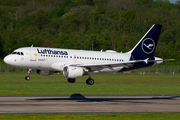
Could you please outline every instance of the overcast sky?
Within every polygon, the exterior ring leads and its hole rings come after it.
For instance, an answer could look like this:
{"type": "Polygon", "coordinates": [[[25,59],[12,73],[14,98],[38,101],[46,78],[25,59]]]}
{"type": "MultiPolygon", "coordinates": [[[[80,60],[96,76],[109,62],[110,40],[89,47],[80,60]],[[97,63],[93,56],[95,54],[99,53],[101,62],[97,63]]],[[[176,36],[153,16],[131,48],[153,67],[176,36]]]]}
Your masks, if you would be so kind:
{"type": "Polygon", "coordinates": [[[172,3],[174,3],[178,0],[168,0],[172,3]]]}

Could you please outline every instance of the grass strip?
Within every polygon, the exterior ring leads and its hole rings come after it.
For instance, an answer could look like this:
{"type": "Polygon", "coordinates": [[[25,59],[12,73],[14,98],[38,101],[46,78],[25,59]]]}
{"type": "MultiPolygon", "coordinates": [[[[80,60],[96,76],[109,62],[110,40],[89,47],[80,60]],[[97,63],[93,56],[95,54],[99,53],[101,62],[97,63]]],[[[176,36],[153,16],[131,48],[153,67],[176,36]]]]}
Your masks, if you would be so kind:
{"type": "Polygon", "coordinates": [[[29,81],[24,80],[26,73],[0,73],[0,95],[62,95],[81,94],[85,95],[89,94],[96,95],[102,95],[106,94],[113,95],[179,95],[180,93],[180,74],[174,74],[176,75],[168,74],[147,74],[143,75],[139,74],[124,74],[120,73],[116,74],[93,74],[92,77],[95,81],[95,85],[88,85],[86,84],[86,80],[89,76],[84,76],[76,79],[76,83],[72,84],[67,82],[67,79],[61,74],[56,74],[49,76],[40,76],[36,74],[35,73],[31,74],[31,80],[29,81]]]}
{"type": "Polygon", "coordinates": [[[89,120],[110,120],[108,119],[113,120],[121,119],[128,120],[162,120],[179,120],[180,118],[180,113],[129,113],[105,114],[96,114],[92,113],[94,114],[1,114],[0,117],[1,120],[13,119],[18,120],[27,119],[36,120],[47,119],[51,119],[72,120],[80,120],[84,119],[89,120]]]}

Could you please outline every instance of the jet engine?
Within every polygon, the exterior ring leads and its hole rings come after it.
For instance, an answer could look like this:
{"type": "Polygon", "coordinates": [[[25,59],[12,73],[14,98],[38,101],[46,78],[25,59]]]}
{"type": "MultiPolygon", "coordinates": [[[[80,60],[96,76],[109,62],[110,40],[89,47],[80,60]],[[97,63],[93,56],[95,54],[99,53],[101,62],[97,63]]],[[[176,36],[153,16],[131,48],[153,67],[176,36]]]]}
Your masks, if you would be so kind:
{"type": "Polygon", "coordinates": [[[56,71],[46,70],[36,70],[36,72],[37,74],[45,76],[54,74],[55,72],[56,71]]]}
{"type": "Polygon", "coordinates": [[[79,67],[67,66],[63,68],[63,75],[67,78],[77,78],[83,76],[84,73],[83,68],[79,67]]]}

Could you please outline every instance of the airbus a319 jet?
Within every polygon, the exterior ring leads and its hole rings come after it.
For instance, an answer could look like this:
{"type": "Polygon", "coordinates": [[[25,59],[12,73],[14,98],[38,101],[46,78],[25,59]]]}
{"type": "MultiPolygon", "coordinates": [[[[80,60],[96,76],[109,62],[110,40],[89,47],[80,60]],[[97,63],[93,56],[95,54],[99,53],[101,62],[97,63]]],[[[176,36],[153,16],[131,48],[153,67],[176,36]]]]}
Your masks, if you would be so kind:
{"type": "Polygon", "coordinates": [[[103,51],[92,51],[82,50],[60,49],[56,48],[30,47],[25,47],[17,49],[9,55],[4,58],[4,62],[9,65],[21,68],[27,68],[28,72],[27,76],[25,78],[26,80],[30,80],[30,73],[32,69],[36,69],[37,74],[46,76],[47,75],[51,75],[57,72],[63,72],[63,74],[67,79],[69,83],[74,83],[78,77],[85,75],[90,75],[86,81],[87,85],[93,85],[94,81],[91,77],[91,73],[114,73],[126,71],[150,66],[162,63],[164,61],[170,61],[173,59],[164,60],[160,58],[154,56],[154,55],[159,37],[161,31],[162,25],[158,25],[154,24],[147,32],[135,46],[131,51],[124,53],[119,53],[115,51],[111,50],[103,51]]]}

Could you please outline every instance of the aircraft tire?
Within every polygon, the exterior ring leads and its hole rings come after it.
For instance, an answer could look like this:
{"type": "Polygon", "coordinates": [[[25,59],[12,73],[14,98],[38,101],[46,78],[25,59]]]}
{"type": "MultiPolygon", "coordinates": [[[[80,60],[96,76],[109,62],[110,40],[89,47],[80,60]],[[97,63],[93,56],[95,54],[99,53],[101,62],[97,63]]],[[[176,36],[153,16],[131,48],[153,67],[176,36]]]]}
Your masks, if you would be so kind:
{"type": "Polygon", "coordinates": [[[26,75],[25,80],[29,81],[31,79],[29,78],[31,77],[27,76],[26,75]]]}
{"type": "Polygon", "coordinates": [[[93,85],[95,83],[93,79],[87,79],[86,82],[88,85],[93,85]]]}
{"type": "Polygon", "coordinates": [[[67,79],[69,83],[75,83],[76,79],[71,79],[69,78],[67,79]]]}

